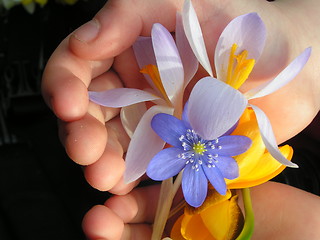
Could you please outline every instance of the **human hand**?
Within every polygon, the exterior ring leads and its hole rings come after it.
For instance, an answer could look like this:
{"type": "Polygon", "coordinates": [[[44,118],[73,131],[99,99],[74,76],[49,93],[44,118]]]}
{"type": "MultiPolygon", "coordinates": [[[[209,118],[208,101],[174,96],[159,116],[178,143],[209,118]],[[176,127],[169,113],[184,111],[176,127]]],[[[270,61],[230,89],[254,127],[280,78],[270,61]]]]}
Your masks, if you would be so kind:
{"type": "MultiPolygon", "coordinates": [[[[283,184],[273,182],[269,182],[251,189],[251,197],[253,204],[253,208],[255,219],[255,227],[252,240],[277,239],[290,239],[295,240],[306,239],[315,240],[320,238],[320,232],[316,229],[320,222],[320,216],[317,214],[320,209],[320,199],[319,197],[303,191],[283,184]]],[[[86,215],[83,222],[83,228],[85,233],[89,239],[103,239],[114,240],[119,239],[123,240],[128,239],[132,239],[147,240],[151,239],[152,223],[154,218],[158,194],[159,190],[159,186],[150,186],[143,188],[137,188],[128,194],[123,196],[115,196],[107,200],[104,205],[99,205],[92,208],[86,215]]],[[[166,232],[170,232],[169,228],[166,232]]]]}
{"type": "MultiPolygon", "coordinates": [[[[149,35],[153,23],[160,22],[172,32],[174,28],[176,10],[181,8],[184,1],[139,1],[134,3],[130,1],[115,0],[109,1],[106,5],[96,16],[94,21],[86,24],[82,29],[72,34],[63,41],[51,57],[46,68],[43,79],[43,93],[48,104],[62,121],[60,126],[61,138],[70,157],[76,162],[82,165],[86,165],[85,174],[89,183],[96,188],[120,194],[128,192],[135,184],[125,185],[122,180],[124,168],[124,163],[122,156],[128,142],[117,118],[118,109],[102,108],[88,102],[87,89],[98,91],[121,86],[123,84],[128,87],[142,87],[140,83],[141,77],[130,47],[138,35],[149,35]],[[100,31],[98,36],[92,39],[84,37],[84,31],[92,33],[100,31]],[[93,25],[93,30],[87,28],[93,25]],[[105,126],[105,121],[107,126],[107,132],[105,126]]],[[[317,19],[297,18],[297,14],[302,16],[305,12],[316,11],[312,5],[315,2],[310,0],[305,8],[299,7],[299,13],[292,13],[292,6],[296,7],[302,3],[297,0],[288,7],[285,1],[274,2],[224,1],[212,0],[194,4],[202,25],[211,62],[214,48],[220,33],[225,25],[234,17],[247,12],[258,12],[266,24],[269,36],[265,50],[253,73],[241,90],[245,90],[270,79],[275,75],[307,46],[314,46],[313,54],[307,66],[294,81],[284,88],[262,100],[255,100],[255,104],[262,108],[270,118],[279,143],[293,136],[306,126],[319,110],[319,101],[317,97],[319,92],[319,83],[315,82],[319,75],[315,64],[319,62],[319,48],[315,44],[320,31],[311,27],[317,25],[317,19]]],[[[200,70],[196,79],[206,74],[200,70]]]]}

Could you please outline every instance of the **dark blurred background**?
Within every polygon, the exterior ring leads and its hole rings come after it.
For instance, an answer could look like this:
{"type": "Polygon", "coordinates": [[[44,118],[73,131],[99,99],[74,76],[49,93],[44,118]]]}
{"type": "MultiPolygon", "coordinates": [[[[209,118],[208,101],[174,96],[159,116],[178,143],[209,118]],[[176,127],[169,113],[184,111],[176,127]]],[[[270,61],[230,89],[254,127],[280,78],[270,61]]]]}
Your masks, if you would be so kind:
{"type": "Polygon", "coordinates": [[[66,155],[63,148],[58,139],[56,119],[43,102],[40,92],[41,75],[47,60],[61,40],[80,25],[91,19],[94,15],[104,4],[105,0],[92,0],[86,1],[80,0],[72,5],[63,4],[54,0],[49,0],[44,7],[37,6],[34,13],[30,14],[20,5],[7,10],[2,8],[0,12],[0,151],[0,240],[80,240],[85,239],[81,229],[81,221],[83,216],[93,205],[103,203],[108,195],[93,189],[86,182],[83,176],[81,168],[70,160],[66,155]]]}
{"type": "MultiPolygon", "coordinates": [[[[70,160],[66,155],[58,139],[56,119],[43,102],[40,92],[41,75],[47,60],[61,40],[80,25],[92,18],[97,11],[105,4],[106,0],[79,0],[73,5],[60,4],[54,0],[49,0],[44,7],[37,6],[34,12],[30,14],[21,6],[15,6],[8,11],[0,8],[0,157],[0,240],[64,240],[80,240],[85,239],[81,229],[81,221],[83,216],[93,205],[103,203],[109,195],[93,189],[86,182],[83,176],[81,168],[70,160]]],[[[300,165],[300,169],[287,169],[274,180],[286,183],[319,195],[320,191],[319,183],[320,177],[319,116],[306,130],[288,142],[294,147],[295,153],[293,161],[300,165]]]]}

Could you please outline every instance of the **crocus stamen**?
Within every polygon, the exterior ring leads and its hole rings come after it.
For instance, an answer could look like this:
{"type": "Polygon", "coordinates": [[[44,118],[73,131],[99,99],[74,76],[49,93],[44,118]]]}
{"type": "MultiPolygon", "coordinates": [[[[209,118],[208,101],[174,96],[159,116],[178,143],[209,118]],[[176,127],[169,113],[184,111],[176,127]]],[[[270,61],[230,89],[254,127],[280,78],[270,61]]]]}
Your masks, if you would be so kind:
{"type": "Polygon", "coordinates": [[[227,80],[226,83],[236,89],[240,88],[243,83],[245,82],[252,70],[255,63],[255,59],[247,59],[248,55],[248,51],[244,50],[238,55],[235,54],[236,51],[238,46],[234,43],[231,48],[230,53],[227,76],[227,80]]]}
{"type": "Polygon", "coordinates": [[[168,104],[170,107],[172,104],[170,100],[167,95],[161,80],[158,68],[154,65],[150,64],[145,66],[140,70],[141,73],[148,74],[150,77],[155,86],[159,91],[162,95],[164,99],[168,104]]]}

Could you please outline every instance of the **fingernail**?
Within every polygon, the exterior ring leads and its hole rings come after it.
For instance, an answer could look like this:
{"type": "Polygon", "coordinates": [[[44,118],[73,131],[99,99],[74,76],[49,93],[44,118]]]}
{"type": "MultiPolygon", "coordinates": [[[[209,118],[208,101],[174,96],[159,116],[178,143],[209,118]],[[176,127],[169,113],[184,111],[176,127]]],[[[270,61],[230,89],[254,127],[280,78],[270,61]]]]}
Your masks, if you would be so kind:
{"type": "Polygon", "coordinates": [[[100,23],[95,19],[92,20],[86,23],[80,27],[76,30],[75,30],[74,34],[73,34],[75,38],[82,42],[89,42],[95,38],[96,38],[99,32],[100,28],[100,23]]]}

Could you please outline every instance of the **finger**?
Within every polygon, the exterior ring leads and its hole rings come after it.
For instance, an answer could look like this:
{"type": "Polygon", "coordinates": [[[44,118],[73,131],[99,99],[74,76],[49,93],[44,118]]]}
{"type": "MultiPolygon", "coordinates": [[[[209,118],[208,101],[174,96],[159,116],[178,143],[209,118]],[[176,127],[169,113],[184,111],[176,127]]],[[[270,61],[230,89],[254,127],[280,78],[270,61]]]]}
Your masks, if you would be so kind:
{"type": "Polygon", "coordinates": [[[151,186],[140,188],[135,189],[127,195],[121,196],[114,196],[109,199],[105,202],[105,206],[109,208],[115,213],[122,219],[124,223],[152,223],[154,219],[156,209],[159,195],[160,185],[151,186]]]}
{"type": "Polygon", "coordinates": [[[104,72],[101,74],[92,79],[92,80],[89,87],[88,86],[88,90],[93,91],[103,91],[115,88],[119,88],[123,86],[121,80],[120,80],[118,75],[111,69],[110,69],[106,72],[104,72]]]}
{"type": "Polygon", "coordinates": [[[53,110],[57,117],[65,121],[71,121],[79,119],[86,113],[88,105],[88,99],[87,88],[92,78],[95,77],[108,69],[111,65],[113,60],[94,61],[86,61],[79,58],[70,51],[68,47],[68,38],[66,38],[57,48],[50,58],[43,73],[42,82],[42,92],[44,99],[49,107],[53,110]]]}
{"type": "MultiPolygon", "coordinates": [[[[153,222],[155,217],[159,196],[160,189],[161,185],[152,185],[145,187],[137,188],[132,191],[126,195],[122,196],[114,196],[110,198],[105,202],[105,206],[106,206],[119,216],[128,227],[131,226],[127,230],[125,226],[125,235],[133,235],[133,230],[136,226],[140,226],[142,228],[146,227],[148,229],[153,222]]],[[[168,236],[171,229],[178,216],[182,214],[182,210],[178,211],[178,215],[170,217],[167,222],[165,231],[168,236]]],[[[183,199],[182,192],[178,191],[172,205],[175,206],[183,199]]],[[[140,228],[139,234],[143,233],[149,236],[147,231],[145,232],[140,228]]],[[[138,238],[131,238],[134,239],[140,239],[138,238]]],[[[132,239],[130,238],[124,238],[127,239],[132,239]]]]}
{"type": "Polygon", "coordinates": [[[123,83],[126,87],[131,88],[138,88],[142,89],[146,88],[150,88],[150,84],[149,86],[146,80],[145,82],[144,76],[140,73],[140,70],[135,57],[134,52],[132,48],[129,48],[116,57],[115,56],[113,67],[116,72],[117,72],[123,83]]]}
{"type": "Polygon", "coordinates": [[[285,239],[319,239],[320,236],[319,231],[314,231],[320,223],[320,220],[318,212],[320,211],[320,200],[319,196],[314,195],[296,188],[287,185],[271,182],[269,182],[262,185],[252,188],[251,194],[253,203],[253,208],[255,216],[255,228],[252,240],[253,239],[282,239],[285,235],[285,239]],[[310,224],[302,224],[307,221],[310,224]],[[273,198],[273,202],[269,200],[273,198]]]}
{"type": "Polygon", "coordinates": [[[67,123],[65,122],[59,121],[59,133],[61,141],[64,145],[67,153],[70,158],[77,163],[82,165],[86,165],[91,164],[97,160],[102,155],[106,145],[107,141],[107,132],[105,126],[98,120],[94,117],[87,113],[84,117],[77,121],[67,123]]]}
{"type": "Polygon", "coordinates": [[[125,224],[123,233],[121,239],[122,240],[150,240],[151,238],[152,233],[152,229],[151,225],[147,224],[125,224]]]}
{"type": "Polygon", "coordinates": [[[110,209],[102,205],[97,205],[88,211],[83,220],[82,224],[83,230],[86,235],[89,239],[100,239],[117,240],[121,239],[122,234],[124,229],[124,224],[121,218],[110,209]]]}
{"type": "Polygon", "coordinates": [[[127,183],[125,183],[123,176],[122,176],[118,182],[108,191],[111,193],[117,195],[124,195],[129,193],[132,189],[138,185],[140,181],[139,179],[133,182],[127,183]]]}
{"type": "Polygon", "coordinates": [[[87,166],[84,171],[86,179],[91,186],[102,191],[107,191],[114,187],[122,178],[124,172],[125,166],[124,161],[122,157],[122,147],[118,141],[108,137],[108,141],[103,153],[99,159],[95,162],[87,166]]]}
{"type": "Polygon", "coordinates": [[[118,116],[107,122],[106,125],[109,134],[111,131],[115,140],[116,139],[119,142],[122,147],[123,152],[125,152],[127,151],[130,140],[130,138],[126,132],[121,122],[121,120],[119,116],[118,116]]]}
{"type": "Polygon", "coordinates": [[[129,0],[111,0],[99,11],[92,21],[85,24],[75,31],[72,35],[69,42],[71,50],[77,55],[87,59],[101,59],[114,57],[132,45],[133,43],[139,35],[150,35],[150,31],[153,23],[160,22],[164,25],[171,31],[173,31],[175,23],[175,17],[178,6],[182,6],[182,1],[168,1],[170,0],[158,1],[154,0],[150,1],[145,1],[141,0],[137,1],[129,0]]]}
{"type": "Polygon", "coordinates": [[[138,184],[139,180],[128,184],[124,182],[123,173],[125,168],[125,164],[123,159],[124,149],[126,149],[129,141],[129,137],[126,134],[122,126],[119,118],[115,118],[108,122],[106,127],[108,134],[108,138],[106,146],[103,153],[97,160],[93,162],[85,168],[85,176],[90,185],[99,190],[104,191],[109,191],[115,194],[125,194],[127,193],[138,184]]]}
{"type": "MultiPolygon", "coordinates": [[[[79,164],[84,165],[88,165],[93,163],[99,159],[105,148],[107,133],[104,127],[104,123],[119,114],[119,109],[101,107],[95,103],[89,102],[87,111],[89,112],[84,117],[72,122],[60,122],[59,130],[60,134],[60,138],[65,147],[70,158],[79,164]]],[[[115,73],[109,70],[108,72],[104,73],[93,79],[90,89],[95,90],[105,90],[123,86],[115,73]]]]}
{"type": "Polygon", "coordinates": [[[146,224],[124,224],[121,218],[109,208],[101,205],[97,205],[88,211],[85,216],[82,223],[82,227],[84,232],[89,239],[110,240],[150,240],[152,230],[150,225],[146,224]]]}

